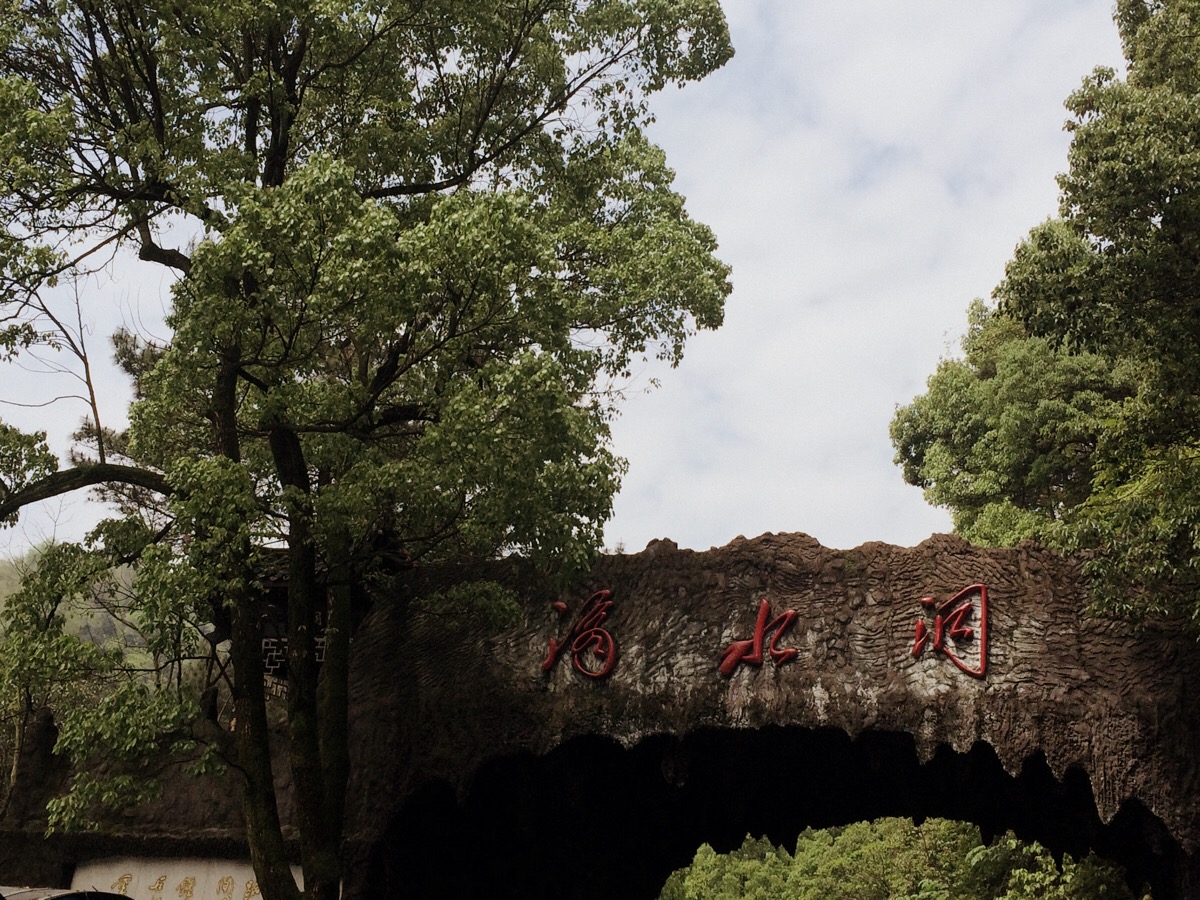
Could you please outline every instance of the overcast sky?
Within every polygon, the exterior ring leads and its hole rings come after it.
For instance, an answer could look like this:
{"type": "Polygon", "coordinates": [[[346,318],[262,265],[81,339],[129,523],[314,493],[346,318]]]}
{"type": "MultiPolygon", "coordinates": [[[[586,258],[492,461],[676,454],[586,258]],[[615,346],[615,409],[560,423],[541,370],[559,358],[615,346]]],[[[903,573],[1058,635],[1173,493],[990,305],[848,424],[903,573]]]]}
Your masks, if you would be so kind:
{"type": "Polygon", "coordinates": [[[828,547],[848,548],[873,539],[909,546],[951,526],[948,514],[925,505],[920,490],[903,483],[887,434],[893,411],[919,393],[941,357],[957,350],[970,299],[989,296],[1020,238],[1057,209],[1056,174],[1066,169],[1065,98],[1097,64],[1121,68],[1122,58],[1109,0],[843,0],[727,0],[725,6],[737,55],[725,68],[699,84],[655,97],[655,140],[665,148],[691,215],[713,227],[734,279],[724,327],[694,339],[677,370],[646,370],[662,387],[631,399],[615,429],[616,447],[631,463],[605,542],[633,552],[660,536],[699,550],[770,531],[806,531],[828,547]]]}
{"type": "MultiPolygon", "coordinates": [[[[659,378],[659,390],[632,395],[615,427],[616,448],[631,464],[605,543],[633,552],[659,536],[699,550],[769,531],[805,531],[830,547],[848,548],[872,539],[907,545],[949,528],[949,515],[929,507],[893,465],[887,427],[895,408],[919,393],[940,357],[956,350],[970,299],[989,294],[1020,237],[1056,209],[1055,174],[1065,169],[1064,99],[1096,65],[1120,66],[1121,56],[1109,0],[840,0],[725,0],[737,56],[703,83],[653,97],[658,119],[651,136],[665,147],[692,216],[714,228],[735,283],[723,328],[694,338],[679,369],[644,368],[638,385],[659,378]]],[[[54,502],[0,535],[0,553],[18,553],[47,538],[77,538],[96,517],[85,505],[54,502]]],[[[110,320],[94,322],[99,355],[108,355],[104,336],[120,321],[154,332],[170,277],[155,283],[92,286],[114,295],[110,320]]],[[[6,407],[0,416],[21,427],[49,427],[62,438],[84,412],[76,402],[39,410],[6,407]]],[[[105,400],[113,413],[124,409],[123,378],[108,376],[105,400]]],[[[46,375],[8,372],[5,378],[27,380],[45,397],[46,375]]],[[[61,378],[50,392],[72,390],[61,378]]]]}

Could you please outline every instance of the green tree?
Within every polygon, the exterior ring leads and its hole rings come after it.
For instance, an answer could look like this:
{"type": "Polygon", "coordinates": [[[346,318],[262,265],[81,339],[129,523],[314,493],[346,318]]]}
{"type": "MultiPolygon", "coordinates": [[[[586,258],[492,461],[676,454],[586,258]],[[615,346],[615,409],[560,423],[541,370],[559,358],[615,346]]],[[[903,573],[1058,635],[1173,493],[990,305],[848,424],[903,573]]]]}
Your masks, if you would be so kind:
{"type": "Polygon", "coordinates": [[[726,854],[717,854],[710,845],[704,844],[699,848],[690,866],[672,873],[660,894],[660,900],[772,900],[786,895],[785,888],[791,856],[783,849],[777,848],[764,838],[755,839],[747,836],[741,847],[726,854]]]}
{"type": "MultiPolygon", "coordinates": [[[[237,729],[228,750],[243,776],[252,861],[267,900],[297,897],[277,813],[261,657],[262,576],[283,547],[288,595],[288,732],[306,897],[336,897],[348,761],[346,714],[352,601],[382,577],[433,563],[521,552],[544,566],[578,570],[594,551],[624,464],[610,449],[608,425],[632,363],[648,351],[676,363],[690,332],[719,325],[729,285],[710,230],[688,218],[662,154],[643,137],[649,94],[702,77],[730,58],[727,29],[717,0],[404,0],[160,3],[155,0],[5,0],[0,29],[0,350],[11,358],[45,344],[75,357],[89,410],[68,465],[61,467],[44,436],[0,424],[0,520],[12,522],[30,502],[93,487],[120,512],[68,555],[80,584],[36,578],[9,620],[11,651],[22,608],[48,608],[128,565],[135,572],[120,609],[171,678],[128,678],[102,703],[78,704],[63,715],[60,746],[77,755],[133,756],[153,744],[121,723],[148,721],[159,732],[178,730],[195,706],[182,674],[185,660],[228,638],[237,729]],[[168,342],[154,345],[123,332],[114,336],[118,359],[136,380],[127,433],[106,428],[78,315],[91,302],[86,275],[125,249],[170,273],[168,342]],[[318,676],[313,624],[325,617],[324,661],[318,676]]],[[[131,784],[82,780],[54,812],[68,824],[131,784]]],[[[20,642],[57,640],[60,631],[25,628],[20,642]]]]}
{"type": "Polygon", "coordinates": [[[1135,896],[1121,878],[1120,871],[1093,854],[1076,861],[1068,854],[1064,854],[1060,865],[1040,843],[1023,841],[1009,833],[986,846],[981,844],[967,853],[968,870],[965,877],[973,896],[1006,900],[1029,900],[1036,897],[1051,900],[1089,900],[1101,898],[1132,900],[1135,896]]]}
{"type": "Polygon", "coordinates": [[[932,818],[918,825],[907,819],[883,818],[836,828],[805,830],[798,838],[794,855],[748,835],[741,848],[728,854],[717,854],[709,845],[701,845],[691,865],[672,873],[660,894],[660,900],[872,900],[1094,900],[1098,898],[1134,900],[1119,870],[1092,855],[1078,862],[1065,855],[1060,866],[1040,844],[1021,841],[1009,833],[988,846],[982,844],[978,829],[967,823],[932,818]]]}
{"type": "Polygon", "coordinates": [[[857,900],[892,900],[896,898],[920,898],[932,900],[948,889],[954,897],[963,897],[963,858],[968,849],[979,842],[978,830],[968,824],[932,818],[919,825],[903,818],[883,818],[825,830],[808,829],[798,837],[788,882],[788,896],[810,900],[829,897],[850,898],[857,900]]]}
{"type": "Polygon", "coordinates": [[[891,426],[891,437],[906,481],[923,488],[929,502],[951,509],[956,532],[981,545],[1010,545],[1045,532],[1050,523],[1059,522],[1089,497],[1108,425],[1119,417],[1136,390],[1136,371],[1130,366],[1095,353],[1070,353],[1042,337],[1031,337],[1016,320],[991,312],[978,300],[970,307],[968,331],[962,342],[963,357],[942,361],[927,385],[927,392],[896,413],[891,426]]]}
{"type": "Polygon", "coordinates": [[[1192,0],[1120,0],[1116,16],[1129,66],[1126,77],[1098,68],[1068,100],[1072,140],[1058,217],[1037,227],[1017,249],[996,292],[996,311],[976,320],[1000,341],[1007,359],[1028,358],[1021,367],[993,371],[977,362],[969,335],[965,360],[946,362],[930,380],[928,393],[897,413],[892,434],[907,480],[925,488],[930,499],[953,509],[957,527],[974,540],[1003,543],[1031,534],[1069,551],[1086,550],[1097,597],[1106,609],[1138,616],[1168,612],[1200,623],[1200,425],[1200,141],[1200,62],[1200,4],[1192,0]],[[971,414],[971,425],[958,430],[956,406],[970,395],[999,401],[971,414]],[[1021,422],[1017,435],[1006,434],[1007,423],[1021,422]]]}

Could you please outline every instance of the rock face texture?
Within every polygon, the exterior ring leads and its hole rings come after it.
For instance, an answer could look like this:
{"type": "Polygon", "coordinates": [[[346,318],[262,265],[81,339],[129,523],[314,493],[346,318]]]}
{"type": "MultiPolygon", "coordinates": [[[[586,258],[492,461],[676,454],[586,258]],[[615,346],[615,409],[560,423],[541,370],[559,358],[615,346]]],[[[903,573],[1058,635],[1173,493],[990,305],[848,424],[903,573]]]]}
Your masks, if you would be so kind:
{"type": "MultiPolygon", "coordinates": [[[[509,581],[525,599],[523,625],[489,634],[468,611],[418,611],[401,597],[381,597],[355,637],[351,721],[353,763],[347,821],[348,898],[451,897],[575,898],[653,897],[671,869],[687,863],[702,840],[727,850],[748,832],[791,844],[800,830],[885,815],[948,816],[976,821],[988,834],[1009,829],[1076,856],[1092,848],[1125,864],[1135,880],[1152,882],[1157,899],[1200,895],[1200,648],[1168,622],[1140,628],[1084,615],[1085,585],[1075,564],[1041,549],[981,550],[941,535],[911,549],[871,543],[850,551],[828,550],[807,536],[791,534],[739,540],[701,554],[658,541],[639,554],[601,557],[586,580],[563,592],[547,590],[506,562],[487,574],[509,581]]],[[[57,867],[99,851],[145,852],[164,828],[126,818],[122,840],[56,845],[57,867]]],[[[225,852],[239,840],[238,824],[222,812],[223,823],[195,822],[225,852]]],[[[173,802],[172,840],[188,830],[178,812],[206,805],[173,802]]],[[[0,859],[17,844],[0,832],[0,859]]],[[[414,596],[445,585],[412,585],[414,596]]]]}
{"type": "MultiPolygon", "coordinates": [[[[1200,797],[1196,783],[1200,730],[1200,651],[1170,624],[1140,628],[1085,616],[1085,586],[1075,565],[1041,549],[981,550],[942,535],[911,549],[875,544],[838,552],[794,534],[767,535],[698,554],[656,541],[640,554],[602,558],[586,582],[561,595],[528,595],[526,627],[488,638],[452,614],[405,618],[399,608],[379,605],[357,640],[352,728],[359,756],[351,789],[351,843],[365,896],[388,896],[392,885],[411,884],[439,844],[461,842],[462,863],[434,865],[426,891],[456,872],[458,888],[510,882],[508,871],[546,871],[547,886],[587,881],[597,887],[552,896],[612,896],[604,885],[638,896],[608,873],[654,865],[629,856],[671,855],[662,832],[706,835],[701,821],[781,834],[864,815],[958,815],[998,829],[1014,827],[1075,853],[1097,846],[1157,883],[1158,896],[1191,889],[1191,865],[1200,847],[1200,797]],[[586,862],[647,816],[657,823],[615,859],[586,862]],[[611,591],[603,616],[571,626],[598,591],[611,591]],[[555,850],[518,861],[525,848],[542,844],[555,850]],[[476,861],[495,841],[504,834],[504,852],[476,861]],[[761,665],[751,662],[757,630],[761,637],[761,665]],[[460,871],[478,864],[478,882],[460,871]]],[[[528,879],[512,887],[512,896],[538,896],[528,879]]]]}

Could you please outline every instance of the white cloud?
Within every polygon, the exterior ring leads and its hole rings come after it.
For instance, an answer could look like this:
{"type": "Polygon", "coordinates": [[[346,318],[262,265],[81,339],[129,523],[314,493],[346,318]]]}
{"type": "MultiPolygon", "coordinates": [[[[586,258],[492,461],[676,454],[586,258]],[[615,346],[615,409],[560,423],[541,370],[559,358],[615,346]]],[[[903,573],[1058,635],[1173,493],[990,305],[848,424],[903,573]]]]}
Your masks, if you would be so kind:
{"type": "MultiPolygon", "coordinates": [[[[119,254],[114,262],[74,286],[64,285],[49,293],[55,314],[74,325],[76,288],[83,313],[80,323],[96,388],[102,425],[118,431],[126,427],[131,388],[130,379],[116,366],[109,337],[120,326],[150,339],[161,341],[166,337],[164,301],[175,278],[167,269],[136,264],[119,254]]],[[[67,352],[38,351],[45,364],[35,363],[28,353],[2,369],[7,398],[0,408],[0,420],[23,431],[47,431],[50,446],[59,451],[69,443],[68,437],[90,415],[80,363],[67,352]]],[[[55,540],[77,540],[111,512],[81,491],[27,507],[16,524],[0,529],[0,556],[20,557],[32,547],[55,540]]]]}
{"type": "MultiPolygon", "coordinates": [[[[692,215],[714,228],[736,284],[723,329],[697,336],[677,371],[648,364],[641,378],[661,377],[660,391],[632,397],[614,430],[617,448],[632,463],[606,539],[635,550],[657,536],[701,549],[765,531],[807,531],[830,546],[851,546],[871,539],[910,544],[950,525],[946,513],[928,508],[893,466],[887,430],[894,408],[920,391],[940,356],[954,349],[970,299],[990,293],[1021,235],[1056,208],[1055,174],[1065,166],[1064,98],[1095,65],[1121,63],[1110,0],[1015,0],[801,3],[790,0],[726,0],[737,55],[727,67],[699,84],[652,98],[659,119],[652,136],[665,147],[692,215]]],[[[15,552],[53,533],[76,535],[93,513],[81,504],[23,517],[22,532],[0,532],[0,549],[15,552]]],[[[167,276],[149,274],[155,283],[107,284],[125,323],[159,330],[167,276]]],[[[129,390],[122,375],[109,367],[102,377],[116,426],[129,390]]],[[[5,372],[27,397],[61,392],[65,383],[5,372]]],[[[36,428],[50,413],[5,409],[3,419],[36,428]]],[[[59,420],[77,421],[84,409],[53,410],[59,420]]],[[[115,322],[94,323],[102,336],[115,322]]]]}
{"type": "Polygon", "coordinates": [[[822,4],[748,0],[726,4],[737,57],[703,83],[657,97],[654,136],[665,148],[693,216],[713,226],[735,274],[725,327],[694,340],[679,370],[660,372],[662,390],[632,399],[615,429],[617,448],[632,464],[606,537],[633,550],[660,536],[700,549],[769,530],[805,530],[830,546],[851,546],[871,539],[910,544],[949,526],[948,514],[928,508],[892,465],[887,430],[894,408],[922,390],[939,357],[955,349],[970,299],[990,294],[1018,240],[1056,208],[1055,174],[1065,168],[1064,99],[1096,65],[1121,63],[1109,0],[1048,4],[1027,0],[901,4],[883,1],[822,4]]]}

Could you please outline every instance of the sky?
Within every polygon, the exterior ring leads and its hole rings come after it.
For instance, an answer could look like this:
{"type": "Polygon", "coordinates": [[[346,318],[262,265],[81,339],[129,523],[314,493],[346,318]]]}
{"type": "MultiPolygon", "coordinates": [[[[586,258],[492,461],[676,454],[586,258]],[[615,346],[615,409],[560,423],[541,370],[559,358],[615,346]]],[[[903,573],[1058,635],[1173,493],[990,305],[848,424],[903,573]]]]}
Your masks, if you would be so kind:
{"type": "Polygon", "coordinates": [[[1109,0],[847,0],[837,3],[790,0],[726,0],[725,7],[736,55],[728,65],[701,83],[655,96],[653,137],[665,150],[691,215],[714,229],[734,281],[723,327],[694,337],[679,368],[645,366],[642,385],[657,378],[660,388],[631,397],[614,429],[615,446],[630,466],[605,535],[607,547],[633,553],[659,537],[699,550],[768,532],[806,532],[828,547],[849,548],[874,540],[909,546],[952,528],[948,512],[926,505],[919,489],[903,482],[887,433],[894,410],[920,394],[939,359],[957,352],[970,300],[990,295],[1020,239],[1057,209],[1056,174],[1066,169],[1065,99],[1098,64],[1120,69],[1123,60],[1109,0]]]}
{"type": "MultiPolygon", "coordinates": [[[[1057,208],[1056,174],[1066,167],[1065,98],[1095,66],[1122,64],[1110,0],[840,0],[725,0],[736,58],[703,82],[654,96],[652,138],[664,147],[691,215],[714,229],[734,282],[723,328],[694,337],[678,369],[648,363],[636,375],[613,441],[630,466],[604,536],[607,548],[635,552],[657,537],[700,550],[768,532],[803,531],[830,547],[848,548],[873,539],[908,546],[951,526],[948,513],[926,506],[919,489],[906,485],[893,461],[887,428],[896,408],[919,394],[940,358],[956,351],[970,299],[989,295],[1020,238],[1057,208]]],[[[86,320],[93,346],[107,353],[105,335],[120,322],[154,334],[169,276],[155,283],[91,285],[112,295],[108,320],[86,320]]],[[[0,555],[18,554],[42,540],[77,538],[96,518],[89,505],[56,500],[0,534],[0,555]]],[[[59,448],[84,411],[76,400],[43,408],[4,407],[0,417],[19,427],[49,428],[59,448]]],[[[36,371],[8,372],[9,386],[38,399],[74,391],[71,379],[36,371]]],[[[103,375],[108,424],[119,428],[129,386],[111,370],[103,375]]]]}

